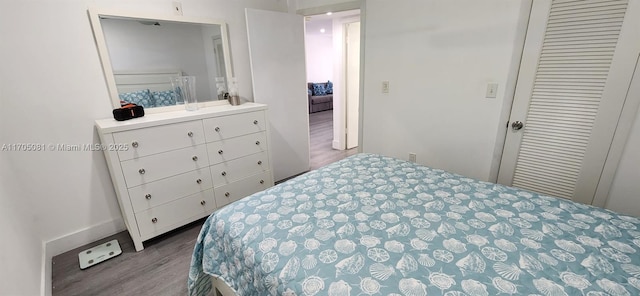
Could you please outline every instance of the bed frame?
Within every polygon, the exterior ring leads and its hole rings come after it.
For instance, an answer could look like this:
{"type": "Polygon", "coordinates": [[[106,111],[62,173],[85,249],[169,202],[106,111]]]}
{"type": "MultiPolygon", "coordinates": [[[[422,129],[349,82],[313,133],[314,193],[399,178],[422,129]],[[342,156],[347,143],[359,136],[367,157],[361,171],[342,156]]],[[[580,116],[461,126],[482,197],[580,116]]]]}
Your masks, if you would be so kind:
{"type": "Polygon", "coordinates": [[[224,281],[214,276],[211,276],[212,289],[208,296],[236,296],[236,294],[233,289],[228,286],[224,281]]]}
{"type": "Polygon", "coordinates": [[[127,71],[115,72],[114,76],[118,94],[147,89],[151,91],[159,91],[170,90],[172,87],[171,82],[171,78],[183,76],[181,70],[172,69],[170,70],[159,70],[137,71],[127,71]]]}

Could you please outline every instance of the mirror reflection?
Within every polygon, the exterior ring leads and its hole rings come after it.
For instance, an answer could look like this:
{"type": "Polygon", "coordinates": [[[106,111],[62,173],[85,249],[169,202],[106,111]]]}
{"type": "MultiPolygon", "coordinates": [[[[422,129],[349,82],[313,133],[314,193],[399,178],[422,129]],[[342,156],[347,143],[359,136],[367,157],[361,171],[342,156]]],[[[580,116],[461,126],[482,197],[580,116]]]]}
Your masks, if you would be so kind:
{"type": "Polygon", "coordinates": [[[180,76],[195,76],[195,91],[198,102],[212,101],[222,99],[227,88],[227,71],[225,64],[224,49],[220,25],[176,22],[157,20],[101,17],[100,21],[111,65],[120,104],[133,103],[149,108],[161,107],[184,104],[184,101],[171,83],[172,78],[180,76]]]}

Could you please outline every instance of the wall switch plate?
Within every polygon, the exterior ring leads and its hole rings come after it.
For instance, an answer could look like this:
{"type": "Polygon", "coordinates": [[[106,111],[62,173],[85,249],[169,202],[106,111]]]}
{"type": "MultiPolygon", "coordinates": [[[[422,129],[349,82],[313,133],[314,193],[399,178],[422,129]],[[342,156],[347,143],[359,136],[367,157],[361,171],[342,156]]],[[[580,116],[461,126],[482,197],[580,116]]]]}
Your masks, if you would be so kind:
{"type": "Polygon", "coordinates": [[[383,81],[382,84],[382,93],[389,93],[389,81],[383,81]]]}
{"type": "Polygon", "coordinates": [[[410,162],[414,162],[415,164],[416,160],[416,154],[414,153],[409,153],[409,160],[410,162]]]}
{"type": "Polygon", "coordinates": [[[182,16],[183,14],[182,6],[181,2],[177,1],[173,1],[172,3],[173,5],[173,9],[174,15],[177,15],[182,16]]]}
{"type": "Polygon", "coordinates": [[[495,98],[497,97],[498,85],[497,83],[488,83],[487,86],[486,94],[486,98],[495,98]]]}

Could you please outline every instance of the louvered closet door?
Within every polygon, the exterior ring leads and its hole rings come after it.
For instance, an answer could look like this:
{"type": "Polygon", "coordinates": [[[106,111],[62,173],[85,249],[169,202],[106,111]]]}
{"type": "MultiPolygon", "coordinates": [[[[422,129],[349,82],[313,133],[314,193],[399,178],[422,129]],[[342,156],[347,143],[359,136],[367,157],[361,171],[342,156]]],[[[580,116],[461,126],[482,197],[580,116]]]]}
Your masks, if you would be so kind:
{"type": "Polygon", "coordinates": [[[633,72],[638,50],[638,0],[534,0],[508,129],[498,181],[504,184],[591,204],[600,177],[633,72]]]}

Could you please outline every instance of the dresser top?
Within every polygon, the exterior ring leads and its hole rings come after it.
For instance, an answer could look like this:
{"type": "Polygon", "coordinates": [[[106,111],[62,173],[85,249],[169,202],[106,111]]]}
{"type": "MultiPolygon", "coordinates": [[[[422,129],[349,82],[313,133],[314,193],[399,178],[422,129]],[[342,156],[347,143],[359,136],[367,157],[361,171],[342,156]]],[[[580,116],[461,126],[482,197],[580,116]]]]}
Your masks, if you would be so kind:
{"type": "Polygon", "coordinates": [[[228,105],[224,105],[201,108],[195,111],[188,111],[184,110],[168,112],[149,114],[142,117],[123,121],[117,121],[112,118],[95,120],[95,124],[98,130],[102,133],[109,133],[154,126],[181,122],[221,116],[231,115],[241,113],[263,110],[267,110],[267,105],[256,103],[248,102],[237,106],[228,105]]]}

